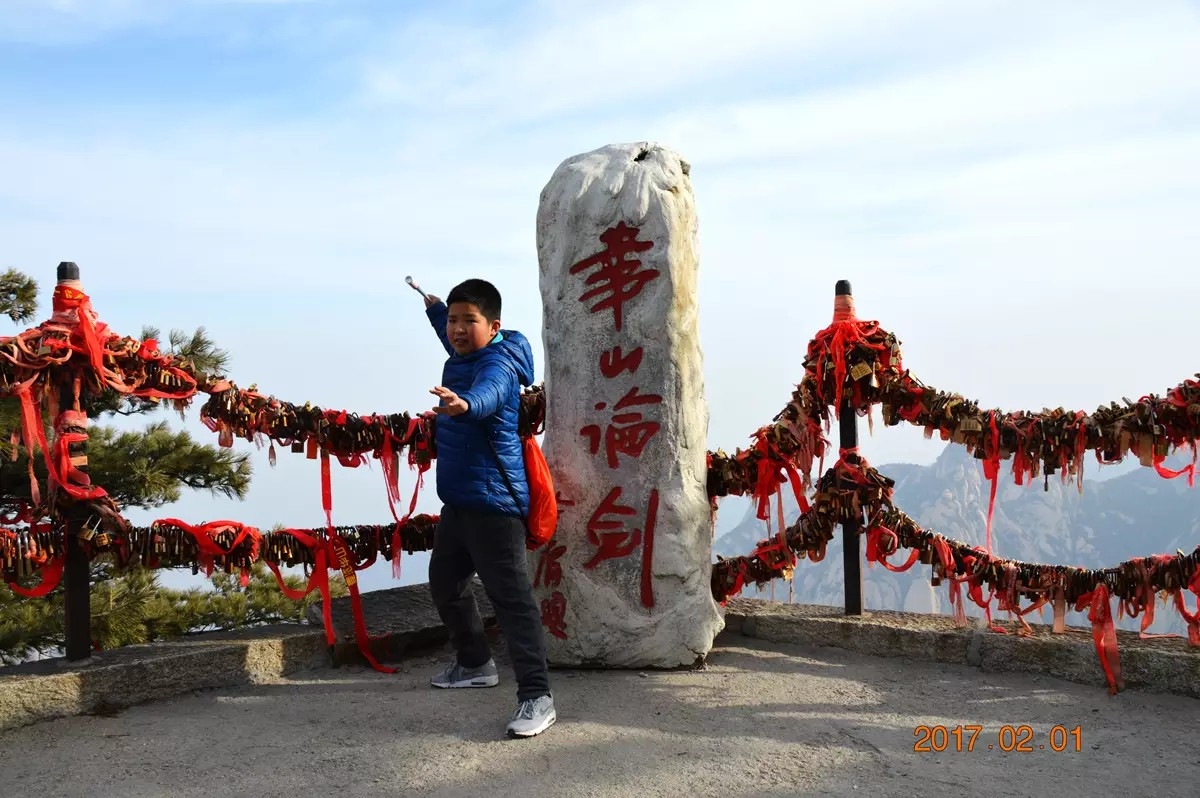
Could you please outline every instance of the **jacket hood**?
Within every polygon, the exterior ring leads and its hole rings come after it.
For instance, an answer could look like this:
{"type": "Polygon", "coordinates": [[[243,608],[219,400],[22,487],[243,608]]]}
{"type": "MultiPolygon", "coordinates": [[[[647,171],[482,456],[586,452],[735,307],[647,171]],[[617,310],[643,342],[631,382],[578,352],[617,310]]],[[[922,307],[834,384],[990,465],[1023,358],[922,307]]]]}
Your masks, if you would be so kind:
{"type": "Polygon", "coordinates": [[[532,385],[535,376],[533,355],[531,347],[526,337],[520,332],[513,330],[501,329],[499,333],[502,337],[500,341],[492,344],[488,347],[495,347],[505,352],[509,357],[517,372],[520,384],[524,388],[532,385]]]}

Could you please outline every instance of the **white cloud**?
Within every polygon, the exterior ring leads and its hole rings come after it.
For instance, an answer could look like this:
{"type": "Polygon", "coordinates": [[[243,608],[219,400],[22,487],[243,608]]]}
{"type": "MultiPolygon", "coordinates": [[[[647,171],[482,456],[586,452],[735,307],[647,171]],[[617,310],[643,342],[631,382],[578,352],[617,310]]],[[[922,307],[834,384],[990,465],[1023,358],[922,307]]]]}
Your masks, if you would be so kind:
{"type": "MultiPolygon", "coordinates": [[[[610,107],[662,96],[683,86],[703,91],[704,83],[761,70],[759,76],[777,80],[781,72],[815,65],[823,57],[845,57],[848,47],[869,50],[874,58],[916,51],[921,32],[958,16],[958,4],[940,0],[914,0],[884,4],[861,0],[837,3],[780,3],[767,0],[744,0],[733,14],[726,2],[674,0],[648,3],[625,0],[613,3],[540,3],[493,29],[419,21],[404,28],[364,60],[367,98],[375,102],[452,112],[487,113],[489,119],[534,119],[581,109],[593,114],[610,107]]],[[[670,97],[671,104],[704,102],[703,93],[670,97]]],[[[991,3],[975,6],[985,14],[991,3]]]]}
{"type": "Polygon", "coordinates": [[[668,121],[671,127],[700,151],[694,157],[720,161],[737,160],[749,152],[758,157],[851,153],[873,159],[910,160],[915,156],[970,157],[986,148],[1037,147],[1091,139],[1117,131],[1160,124],[1153,114],[1190,108],[1200,92],[1200,70],[1195,69],[1200,48],[1200,25],[1167,14],[1155,18],[1121,19],[1103,27],[1081,31],[1070,39],[1045,41],[1035,48],[1008,46],[961,61],[938,62],[914,73],[852,86],[840,86],[699,109],[683,107],[668,121]]]}

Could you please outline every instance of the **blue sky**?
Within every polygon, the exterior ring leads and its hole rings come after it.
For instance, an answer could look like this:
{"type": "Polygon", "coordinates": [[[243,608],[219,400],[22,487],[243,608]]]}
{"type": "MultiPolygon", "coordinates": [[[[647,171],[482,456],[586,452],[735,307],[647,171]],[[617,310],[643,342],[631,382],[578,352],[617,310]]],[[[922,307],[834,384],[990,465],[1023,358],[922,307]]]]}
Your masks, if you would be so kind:
{"type": "MultiPolygon", "coordinates": [[[[0,11],[0,268],[17,267],[41,279],[47,302],[57,261],[75,259],[101,316],[118,331],[204,325],[234,355],[230,377],[291,400],[366,412],[425,409],[442,354],[403,276],[411,273],[435,293],[468,276],[488,276],[506,292],[505,324],[527,331],[542,357],[534,223],[539,192],[562,159],[613,142],[655,140],[690,160],[700,221],[702,333],[711,417],[710,444],[732,450],[782,407],[801,374],[804,344],[829,319],[834,281],[852,279],[860,310],[900,335],[908,365],[925,381],[1003,408],[1081,407],[1165,390],[1196,371],[1192,302],[1200,295],[1200,227],[1200,7],[1194,2],[781,2],[649,2],[416,3],[303,0],[5,0],[0,11]]],[[[243,504],[194,496],[155,514],[311,526],[322,522],[316,464],[282,452],[276,469],[249,443],[255,453],[255,487],[243,504]]],[[[335,520],[377,522],[388,517],[379,471],[335,473],[335,520]]],[[[878,429],[862,446],[872,462],[931,461],[943,447],[914,429],[878,429]]],[[[414,557],[405,581],[423,578],[423,560],[414,557]]],[[[194,411],[185,426],[207,437],[194,411]]],[[[431,485],[420,508],[438,509],[431,485]]]]}

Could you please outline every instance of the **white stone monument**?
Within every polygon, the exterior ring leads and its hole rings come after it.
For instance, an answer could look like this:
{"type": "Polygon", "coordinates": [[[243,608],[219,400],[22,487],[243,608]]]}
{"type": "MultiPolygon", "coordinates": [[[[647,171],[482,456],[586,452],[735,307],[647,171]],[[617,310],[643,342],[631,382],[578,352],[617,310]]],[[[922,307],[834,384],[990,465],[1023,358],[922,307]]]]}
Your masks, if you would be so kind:
{"type": "Polygon", "coordinates": [[[542,192],[537,219],[537,242],[543,305],[547,415],[543,446],[560,498],[560,522],[554,541],[529,557],[552,664],[666,668],[691,665],[707,654],[725,622],[711,592],[712,539],[706,486],[707,412],[699,342],[697,222],[688,165],[675,153],[652,142],[609,146],[563,161],[542,192]]]}

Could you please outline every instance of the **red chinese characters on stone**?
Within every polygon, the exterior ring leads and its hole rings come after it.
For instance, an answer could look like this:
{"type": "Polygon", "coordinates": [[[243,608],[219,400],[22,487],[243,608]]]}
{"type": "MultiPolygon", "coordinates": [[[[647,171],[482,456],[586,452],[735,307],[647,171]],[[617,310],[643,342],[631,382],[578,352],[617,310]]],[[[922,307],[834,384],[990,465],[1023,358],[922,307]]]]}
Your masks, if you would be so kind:
{"type": "MultiPolygon", "coordinates": [[[[559,561],[566,550],[566,546],[552,543],[541,551],[533,582],[534,587],[559,588],[563,577],[562,565],[559,561]]],[[[567,639],[565,616],[567,606],[565,597],[559,590],[554,590],[548,598],[542,601],[540,607],[542,624],[550,634],[561,639],[567,639]]]]}
{"type": "Polygon", "coordinates": [[[595,554],[582,566],[586,569],[592,569],[607,560],[624,558],[633,553],[640,545],[642,549],[641,586],[641,597],[644,607],[654,607],[651,570],[655,527],[659,500],[658,489],[651,489],[645,523],[641,528],[630,526],[627,522],[631,516],[636,516],[637,512],[633,507],[619,504],[623,489],[619,486],[612,488],[600,505],[592,514],[587,525],[587,538],[589,543],[598,548],[595,554]]]}
{"type": "Polygon", "coordinates": [[[587,569],[592,569],[606,560],[626,557],[634,551],[641,542],[642,530],[637,528],[630,529],[626,527],[625,521],[613,516],[636,516],[636,510],[632,507],[617,503],[622,493],[622,488],[618,486],[612,488],[600,505],[592,514],[586,527],[588,542],[597,547],[597,552],[582,566],[587,569]]]}
{"type": "MultiPolygon", "coordinates": [[[[662,396],[653,394],[641,395],[635,385],[615,406],[611,422],[602,430],[599,424],[588,425],[580,429],[580,434],[588,439],[590,452],[594,455],[599,451],[600,443],[604,441],[607,460],[610,469],[616,469],[618,465],[617,454],[623,454],[638,459],[646,445],[662,427],[659,422],[645,419],[641,412],[623,412],[636,405],[661,404],[662,396]]],[[[605,410],[607,403],[601,402],[595,405],[596,410],[605,410]]]]}
{"type": "Polygon", "coordinates": [[[562,567],[559,561],[566,550],[565,545],[551,545],[543,548],[537,564],[533,583],[533,587],[559,587],[563,576],[562,567]]]}
{"type": "MultiPolygon", "coordinates": [[[[584,283],[589,287],[578,299],[584,303],[594,300],[590,313],[612,310],[615,330],[622,331],[624,306],[643,292],[647,284],[661,276],[657,269],[644,267],[636,254],[653,248],[652,242],[636,240],[640,230],[621,222],[600,236],[605,250],[570,267],[572,276],[591,269],[584,283]]],[[[645,523],[638,524],[636,508],[621,503],[622,487],[612,488],[591,515],[586,527],[588,541],[596,550],[583,567],[592,570],[607,560],[623,559],[642,549],[640,590],[642,604],[649,608],[654,606],[652,575],[653,545],[659,498],[658,489],[651,489],[645,523]]],[[[619,464],[619,455],[640,459],[645,448],[661,429],[661,422],[643,416],[646,405],[662,405],[662,395],[641,392],[634,384],[611,409],[611,417],[604,423],[588,424],[580,429],[580,435],[586,438],[591,454],[597,455],[603,442],[608,467],[615,470],[619,464]]],[[[611,380],[623,373],[636,374],[644,358],[644,348],[640,344],[627,353],[618,345],[600,354],[599,371],[604,378],[611,380]]],[[[553,596],[543,603],[543,618],[556,609],[550,605],[553,596]]],[[[599,411],[608,410],[608,402],[600,401],[594,407],[599,411]]],[[[538,572],[541,579],[543,563],[539,561],[538,572]]],[[[547,570],[552,565],[543,554],[547,570]]]]}
{"type": "Polygon", "coordinates": [[[564,595],[556,589],[549,598],[543,600],[540,607],[542,624],[550,634],[560,639],[567,639],[565,616],[567,605],[564,595]]]}
{"type": "MultiPolygon", "coordinates": [[[[640,389],[635,385],[620,399],[614,409],[619,411],[635,405],[658,404],[662,404],[662,399],[661,395],[653,394],[640,394],[640,389]]],[[[597,409],[603,409],[603,403],[597,405],[597,409]]]]}
{"type": "Polygon", "coordinates": [[[602,353],[600,357],[599,368],[602,375],[606,378],[610,379],[614,378],[623,371],[629,371],[632,375],[639,368],[644,354],[643,347],[639,346],[626,355],[619,345],[612,349],[602,353]]]}
{"type": "Polygon", "coordinates": [[[604,250],[571,266],[569,272],[573,275],[598,266],[585,280],[585,285],[594,286],[579,297],[580,303],[598,299],[590,308],[591,313],[612,310],[616,330],[623,330],[623,310],[625,303],[638,296],[648,283],[660,276],[658,269],[644,268],[642,262],[633,256],[654,247],[652,242],[636,240],[640,229],[621,222],[601,235],[600,240],[605,246],[604,250]]]}

